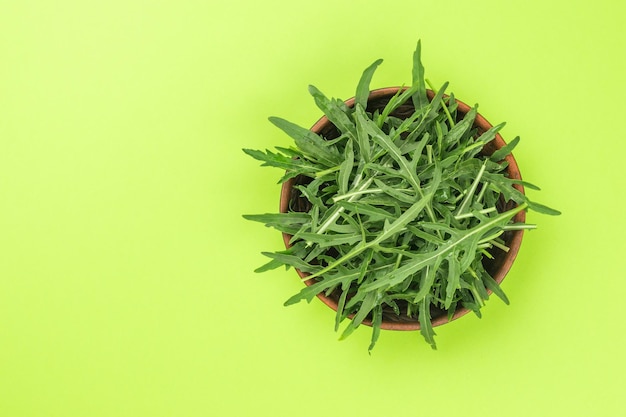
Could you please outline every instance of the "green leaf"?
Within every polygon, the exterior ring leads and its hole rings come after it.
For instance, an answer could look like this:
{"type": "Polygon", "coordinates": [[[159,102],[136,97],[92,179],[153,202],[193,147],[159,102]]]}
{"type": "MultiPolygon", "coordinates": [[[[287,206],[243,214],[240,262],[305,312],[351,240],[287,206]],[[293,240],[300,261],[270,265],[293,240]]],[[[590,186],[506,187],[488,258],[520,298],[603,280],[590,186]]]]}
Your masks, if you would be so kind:
{"type": "Polygon", "coordinates": [[[370,344],[368,348],[368,352],[372,353],[371,352],[375,345],[379,337],[380,333],[380,328],[382,321],[382,312],[383,314],[382,306],[378,305],[374,307],[372,317],[373,315],[372,324],[372,335],[370,344]]]}
{"type": "Polygon", "coordinates": [[[497,296],[506,304],[510,304],[509,299],[501,288],[499,284],[485,271],[481,276],[482,279],[486,287],[492,291],[497,296]]]}
{"type": "Polygon", "coordinates": [[[376,69],[383,61],[382,59],[378,59],[372,64],[367,68],[364,71],[358,84],[355,97],[355,106],[360,105],[364,110],[367,106],[367,102],[369,97],[370,89],[370,83],[374,73],[376,69]]]}
{"type": "Polygon", "coordinates": [[[485,170],[486,166],[486,161],[485,161],[476,175],[476,176],[470,187],[467,191],[463,200],[457,211],[457,215],[462,215],[468,206],[473,197],[479,183],[485,170]]]}
{"type": "Polygon", "coordinates": [[[518,212],[526,208],[526,205],[521,205],[517,207],[501,214],[480,224],[472,229],[451,239],[434,251],[433,252],[421,254],[416,256],[401,267],[386,275],[384,280],[379,281],[364,285],[361,289],[365,291],[370,291],[384,287],[389,288],[403,282],[405,278],[438,261],[438,258],[446,255],[455,249],[461,247],[475,235],[481,236],[493,228],[499,225],[503,225],[507,222],[518,212]]]}
{"type": "MultiPolygon", "coordinates": [[[[292,305],[304,300],[311,302],[314,297],[328,288],[349,281],[354,278],[347,274],[340,274],[318,282],[310,286],[305,287],[298,293],[288,299],[284,304],[286,306],[292,305]]],[[[353,274],[355,278],[358,274],[353,274]]]]}
{"type": "Polygon", "coordinates": [[[340,340],[343,340],[353,333],[354,330],[359,327],[359,326],[376,305],[380,298],[380,294],[376,292],[371,292],[366,295],[357,313],[353,318],[340,337],[340,340]]]}
{"type": "Polygon", "coordinates": [[[448,273],[446,291],[446,296],[444,304],[444,309],[449,309],[452,304],[455,294],[457,290],[460,286],[460,273],[461,275],[460,264],[455,253],[451,253],[446,259],[448,263],[448,273]]]}
{"type": "Polygon", "coordinates": [[[287,170],[292,170],[298,173],[313,175],[321,170],[321,168],[302,159],[295,159],[278,153],[274,153],[269,150],[264,152],[256,150],[246,149],[242,149],[245,153],[260,161],[264,162],[263,166],[271,166],[287,170]]]}
{"type": "Polygon", "coordinates": [[[372,121],[367,119],[367,115],[359,108],[355,114],[357,119],[363,126],[372,139],[388,153],[390,157],[398,163],[400,167],[400,173],[417,191],[421,192],[420,181],[415,171],[403,155],[401,151],[386,134],[379,129],[372,121]]]}
{"type": "Polygon", "coordinates": [[[431,297],[427,296],[426,298],[422,300],[419,304],[419,314],[420,332],[428,344],[429,343],[431,345],[432,349],[436,350],[436,343],[434,337],[436,334],[433,329],[431,319],[430,313],[431,297]]]}
{"type": "Polygon", "coordinates": [[[377,119],[377,126],[382,127],[384,123],[389,117],[396,109],[407,101],[417,90],[419,86],[413,86],[403,91],[401,89],[391,98],[377,119]]]}
{"type": "MultiPolygon", "coordinates": [[[[356,121],[357,141],[360,153],[364,163],[369,163],[372,158],[371,153],[370,138],[366,130],[362,119],[357,119],[356,121]]],[[[355,111],[361,113],[365,113],[365,108],[357,103],[355,106],[355,111]]]]}
{"type": "Polygon", "coordinates": [[[355,202],[355,203],[344,201],[337,203],[342,207],[351,212],[356,213],[360,215],[367,216],[369,221],[374,221],[388,219],[394,219],[395,217],[386,210],[381,208],[377,207],[361,202],[355,202]]]}
{"type": "Polygon", "coordinates": [[[387,177],[394,178],[401,177],[400,170],[395,169],[388,165],[383,165],[376,163],[367,163],[366,166],[367,169],[371,169],[379,174],[378,177],[381,177],[380,173],[389,176],[387,177]]]}
{"type": "Polygon", "coordinates": [[[347,191],[350,178],[354,165],[354,153],[352,141],[348,140],[345,148],[344,155],[344,160],[340,166],[340,170],[338,176],[339,193],[344,195],[347,191]]]}
{"type": "Polygon", "coordinates": [[[391,224],[387,227],[374,239],[368,242],[364,242],[351,250],[345,255],[333,263],[327,266],[320,271],[312,275],[311,278],[319,276],[333,269],[351,259],[359,255],[366,250],[376,246],[398,233],[410,222],[416,218],[420,213],[429,203],[438,185],[440,177],[433,180],[425,197],[416,202],[391,224]]]}
{"type": "Polygon", "coordinates": [[[541,204],[527,200],[528,202],[528,206],[530,209],[539,213],[550,215],[554,216],[562,214],[560,211],[553,209],[542,204],[541,204]]]}
{"type": "Polygon", "coordinates": [[[442,261],[442,257],[436,257],[432,264],[427,265],[422,271],[422,277],[419,290],[414,297],[414,303],[418,303],[422,300],[426,298],[432,291],[432,287],[435,280],[436,274],[442,261]]]}
{"type": "Polygon", "coordinates": [[[281,118],[275,117],[268,118],[272,123],[294,139],[296,146],[306,154],[314,158],[326,167],[333,167],[339,165],[343,159],[338,153],[331,151],[327,144],[323,139],[313,132],[281,118]]]}
{"type": "Polygon", "coordinates": [[[444,240],[417,227],[416,226],[408,225],[407,228],[410,233],[414,236],[418,238],[422,239],[426,242],[433,243],[439,245],[444,243],[444,240]]]}
{"type": "Polygon", "coordinates": [[[293,188],[298,190],[304,197],[316,207],[321,208],[325,207],[323,200],[319,195],[319,184],[314,181],[306,186],[298,185],[293,188]]]}
{"type": "Polygon", "coordinates": [[[501,148],[495,151],[490,157],[491,161],[497,162],[503,160],[507,155],[511,153],[514,148],[516,147],[520,140],[520,136],[518,136],[501,148]]]}
{"type": "Polygon", "coordinates": [[[465,152],[472,149],[480,149],[486,144],[493,140],[498,132],[505,126],[505,123],[501,123],[492,127],[486,131],[477,138],[472,145],[465,148],[465,152]]]}
{"type": "Polygon", "coordinates": [[[285,265],[283,262],[277,259],[273,259],[269,261],[269,262],[254,270],[255,273],[259,273],[269,271],[267,270],[272,270],[282,266],[285,265]]]}
{"type": "Polygon", "coordinates": [[[263,255],[273,259],[282,263],[282,264],[292,266],[304,272],[310,272],[312,273],[317,271],[321,268],[315,265],[311,265],[303,261],[303,260],[296,256],[278,252],[262,252],[263,255]]]}
{"type": "Polygon", "coordinates": [[[349,281],[347,286],[346,284],[342,290],[342,293],[338,301],[338,305],[336,313],[335,326],[335,331],[338,331],[340,324],[344,317],[344,309],[346,301],[350,286],[349,281]]]}
{"type": "Polygon", "coordinates": [[[443,139],[444,147],[448,148],[452,145],[458,145],[459,141],[472,127],[476,117],[477,113],[477,107],[472,107],[462,120],[462,121],[453,126],[443,139]]]}
{"type": "Polygon", "coordinates": [[[294,236],[298,238],[310,242],[318,244],[320,247],[325,248],[341,245],[352,245],[361,241],[363,237],[359,234],[354,233],[348,234],[321,234],[305,232],[301,232],[294,236]]]}
{"type": "Polygon", "coordinates": [[[421,61],[421,40],[418,40],[416,48],[413,55],[413,61],[412,80],[413,86],[417,87],[412,97],[413,103],[416,110],[419,110],[428,105],[428,101],[426,93],[425,72],[424,67],[421,61]]]}
{"type": "Polygon", "coordinates": [[[315,86],[309,85],[309,92],[314,98],[317,105],[324,113],[329,120],[339,129],[341,133],[346,134],[351,140],[356,140],[356,127],[343,109],[334,102],[330,100],[319,90],[315,86]]]}
{"type": "Polygon", "coordinates": [[[306,213],[294,212],[287,213],[272,213],[248,215],[243,215],[242,217],[248,220],[264,223],[268,226],[283,225],[301,225],[310,222],[310,215],[306,213]]]}
{"type": "Polygon", "coordinates": [[[445,82],[436,93],[429,105],[429,111],[427,117],[424,119],[426,123],[433,123],[440,115],[440,110],[442,106],[443,100],[443,96],[448,85],[448,82],[445,82]]]}
{"type": "Polygon", "coordinates": [[[409,190],[402,190],[397,187],[387,185],[386,183],[380,180],[376,179],[374,181],[377,187],[385,193],[397,200],[404,203],[413,204],[417,198],[413,195],[409,195],[404,191],[411,191],[409,190]]]}

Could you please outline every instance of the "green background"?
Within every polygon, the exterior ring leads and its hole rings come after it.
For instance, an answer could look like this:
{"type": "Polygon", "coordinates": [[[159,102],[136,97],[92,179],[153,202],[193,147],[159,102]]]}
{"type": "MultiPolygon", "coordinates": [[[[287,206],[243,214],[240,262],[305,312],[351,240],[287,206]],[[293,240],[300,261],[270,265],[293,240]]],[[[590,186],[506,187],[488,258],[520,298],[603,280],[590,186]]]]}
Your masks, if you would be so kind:
{"type": "Polygon", "coordinates": [[[622,318],[624,292],[624,196],[626,32],[624,2],[614,1],[315,1],[4,1],[0,1],[0,416],[178,416],[461,415],[554,416],[625,415],[626,331],[622,318]],[[262,168],[240,150],[289,144],[289,139],[266,120],[274,114],[308,127],[321,116],[306,90],[308,83],[335,97],[350,98],[363,69],[377,58],[386,59],[373,79],[372,88],[410,83],[411,55],[420,37],[427,75],[437,86],[448,80],[460,100],[480,104],[480,112],[492,122],[508,121],[503,138],[523,137],[515,153],[524,178],[543,187],[530,196],[564,212],[557,218],[529,213],[528,220],[540,228],[526,234],[519,257],[503,285],[512,305],[491,298],[481,320],[472,315],[436,329],[439,349],[433,352],[416,332],[384,332],[371,356],[367,352],[370,330],[363,327],[347,340],[338,343],[331,311],[316,300],[286,308],[281,303],[301,288],[294,271],[277,270],[258,276],[251,271],[265,261],[259,252],[282,248],[279,233],[242,219],[241,214],[277,211],[280,171],[262,168]]]}

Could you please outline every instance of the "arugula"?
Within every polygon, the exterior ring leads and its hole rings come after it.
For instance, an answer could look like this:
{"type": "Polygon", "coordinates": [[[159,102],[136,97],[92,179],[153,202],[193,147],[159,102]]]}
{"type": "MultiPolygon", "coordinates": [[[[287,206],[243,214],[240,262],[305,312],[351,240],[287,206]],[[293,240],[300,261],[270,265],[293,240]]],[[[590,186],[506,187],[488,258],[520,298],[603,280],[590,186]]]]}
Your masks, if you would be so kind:
{"type": "Polygon", "coordinates": [[[277,214],[245,215],[246,219],[263,223],[291,236],[290,247],[283,251],[263,254],[272,259],[255,271],[262,272],[282,266],[298,268],[317,282],[286,300],[285,305],[311,300],[321,293],[334,296],[338,301],[335,323],[336,330],[347,317],[352,318],[340,337],[346,338],[367,319],[373,326],[370,351],[379,339],[381,322],[387,314],[404,315],[419,321],[421,335],[435,349],[432,312],[443,311],[451,318],[459,306],[473,310],[478,316],[490,291],[508,304],[507,296],[486,269],[484,260],[492,258],[495,251],[509,251],[503,234],[510,230],[534,229],[535,225],[514,223],[513,219],[518,212],[529,209],[555,216],[558,211],[532,201],[516,187],[522,185],[537,189],[534,185],[507,177],[505,158],[519,142],[519,137],[489,155],[479,153],[495,136],[504,124],[500,124],[479,135],[474,127],[477,105],[465,114],[459,112],[453,95],[445,96],[447,82],[428,99],[421,56],[421,45],[419,41],[413,56],[412,85],[375,107],[368,101],[372,76],[383,60],[377,60],[364,71],[356,89],[354,105],[349,107],[339,100],[329,98],[312,85],[309,90],[316,103],[334,127],[334,132],[323,136],[274,116],[269,120],[294,139],[295,147],[264,151],[244,149],[247,154],[269,166],[285,170],[281,183],[297,177],[299,184],[292,189],[292,198],[306,199],[308,207],[277,214]],[[397,113],[407,106],[412,109],[411,114],[397,113]]]}

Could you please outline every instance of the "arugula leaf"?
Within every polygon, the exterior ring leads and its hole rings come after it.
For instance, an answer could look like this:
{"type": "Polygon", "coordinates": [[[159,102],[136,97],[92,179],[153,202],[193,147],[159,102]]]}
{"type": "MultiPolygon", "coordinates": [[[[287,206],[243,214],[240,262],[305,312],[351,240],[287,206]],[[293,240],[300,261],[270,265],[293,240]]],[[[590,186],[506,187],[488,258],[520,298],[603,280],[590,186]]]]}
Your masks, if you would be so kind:
{"type": "Polygon", "coordinates": [[[425,72],[424,67],[421,61],[421,40],[418,40],[416,49],[413,55],[413,63],[412,80],[413,84],[416,88],[412,98],[413,100],[414,108],[418,111],[429,104],[426,93],[425,72]]]}
{"type": "Polygon", "coordinates": [[[358,104],[363,108],[367,108],[367,103],[370,91],[370,83],[373,75],[376,69],[383,61],[382,59],[378,59],[365,70],[364,71],[360,80],[358,84],[355,96],[355,108],[358,104]]]}
{"type": "Polygon", "coordinates": [[[293,138],[298,148],[304,153],[316,158],[317,161],[328,167],[333,167],[340,164],[342,160],[341,156],[338,152],[334,152],[323,139],[313,132],[307,129],[301,127],[281,118],[275,117],[270,117],[269,121],[293,138]]]}
{"type": "Polygon", "coordinates": [[[352,141],[348,141],[345,147],[344,156],[344,160],[340,166],[340,170],[338,174],[338,179],[339,193],[344,194],[347,192],[349,184],[350,176],[354,167],[354,156],[353,143],[352,141]]]}
{"type": "Polygon", "coordinates": [[[318,89],[315,86],[309,85],[309,93],[313,96],[318,107],[323,111],[326,116],[342,133],[347,135],[349,138],[354,140],[356,137],[356,127],[349,117],[347,113],[346,114],[347,109],[340,106],[335,102],[329,99],[318,89]]]}
{"type": "Polygon", "coordinates": [[[501,161],[505,157],[516,147],[520,140],[520,136],[518,136],[501,148],[495,151],[490,157],[491,160],[495,162],[501,161]]]}
{"type": "Polygon", "coordinates": [[[431,321],[430,309],[431,301],[431,297],[430,295],[422,299],[419,303],[419,312],[420,332],[428,344],[429,343],[431,345],[432,349],[436,350],[436,343],[434,337],[436,334],[433,329],[431,321]]]}

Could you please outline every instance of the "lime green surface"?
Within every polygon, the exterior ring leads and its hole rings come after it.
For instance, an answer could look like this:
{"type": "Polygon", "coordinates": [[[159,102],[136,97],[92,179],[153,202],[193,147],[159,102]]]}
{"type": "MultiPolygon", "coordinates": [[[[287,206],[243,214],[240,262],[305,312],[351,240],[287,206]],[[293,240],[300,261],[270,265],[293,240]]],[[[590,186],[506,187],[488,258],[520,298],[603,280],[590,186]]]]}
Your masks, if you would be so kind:
{"type": "Polygon", "coordinates": [[[331,1],[46,1],[19,1],[0,3],[0,416],[317,416],[322,415],[625,416],[626,334],[622,318],[624,292],[624,209],[626,58],[625,6],[619,1],[331,1]],[[320,116],[306,90],[309,82],[335,97],[350,98],[362,70],[378,57],[386,59],[373,81],[374,88],[410,82],[411,57],[417,38],[421,38],[427,75],[436,85],[448,80],[459,99],[475,103],[491,122],[507,121],[505,140],[520,134],[522,141],[515,153],[524,178],[544,188],[533,197],[564,212],[559,218],[529,214],[540,228],[526,234],[520,255],[503,286],[512,303],[509,307],[492,297],[481,321],[472,315],[437,329],[439,350],[432,352],[416,333],[384,332],[371,357],[367,353],[370,329],[362,328],[347,340],[338,343],[331,312],[318,301],[286,308],[281,303],[301,287],[293,272],[280,270],[258,276],[251,271],[265,261],[259,251],[279,249],[282,241],[276,232],[242,220],[241,214],[277,210],[280,172],[261,168],[239,148],[265,148],[290,142],[265,119],[272,114],[309,126],[320,116]]]}

